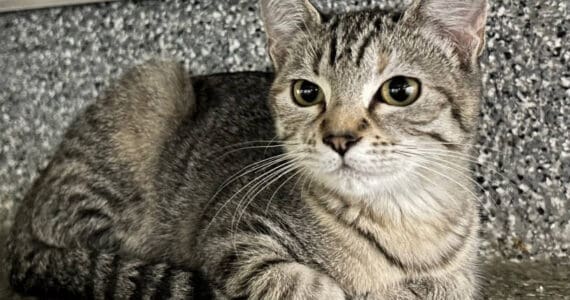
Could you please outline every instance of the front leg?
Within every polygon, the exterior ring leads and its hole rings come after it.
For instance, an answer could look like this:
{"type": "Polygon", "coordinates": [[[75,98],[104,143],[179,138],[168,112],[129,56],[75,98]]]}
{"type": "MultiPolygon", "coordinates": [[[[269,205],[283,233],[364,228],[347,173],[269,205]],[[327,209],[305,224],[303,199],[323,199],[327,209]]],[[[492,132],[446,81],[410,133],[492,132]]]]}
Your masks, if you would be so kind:
{"type": "Polygon", "coordinates": [[[206,272],[208,276],[223,293],[230,298],[249,299],[255,300],[270,299],[294,300],[313,299],[342,300],[346,299],[345,294],[342,289],[331,277],[293,259],[287,250],[274,239],[267,236],[244,236],[237,238],[237,243],[220,249],[218,242],[216,252],[220,255],[205,263],[206,272]]]}
{"type": "Polygon", "coordinates": [[[274,264],[250,280],[249,293],[248,299],[310,299],[345,300],[345,295],[342,289],[330,277],[320,273],[304,265],[295,262],[283,263],[274,264]]]}
{"type": "Polygon", "coordinates": [[[408,281],[395,288],[388,290],[385,295],[368,298],[370,300],[382,299],[397,300],[469,300],[476,299],[476,288],[475,277],[470,272],[462,273],[458,272],[444,277],[426,277],[408,281]]]}

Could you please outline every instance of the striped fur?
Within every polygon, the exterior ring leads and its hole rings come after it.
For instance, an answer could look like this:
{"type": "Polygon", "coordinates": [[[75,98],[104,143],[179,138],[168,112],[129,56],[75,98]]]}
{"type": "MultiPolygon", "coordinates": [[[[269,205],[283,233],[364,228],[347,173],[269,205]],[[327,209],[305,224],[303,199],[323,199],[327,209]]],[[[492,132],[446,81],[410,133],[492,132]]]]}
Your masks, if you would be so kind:
{"type": "Polygon", "coordinates": [[[305,0],[261,0],[276,74],[254,73],[223,74],[190,78],[178,64],[153,61],[132,70],[102,98],[90,107],[71,127],[54,158],[31,189],[19,211],[8,244],[10,283],[19,293],[51,299],[474,299],[477,295],[477,205],[470,176],[469,156],[477,121],[480,92],[480,73],[476,58],[481,48],[482,0],[455,1],[449,17],[440,8],[443,0],[417,0],[405,14],[369,10],[338,15],[324,15],[305,0]],[[423,82],[421,97],[415,104],[404,108],[391,107],[374,100],[381,83],[398,75],[413,76],[423,82]],[[291,100],[291,82],[300,79],[309,80],[320,86],[326,95],[324,105],[301,108],[291,100]],[[330,132],[356,135],[359,142],[341,157],[324,143],[330,132]],[[460,23],[469,24],[463,32],[455,29],[460,23]]]}

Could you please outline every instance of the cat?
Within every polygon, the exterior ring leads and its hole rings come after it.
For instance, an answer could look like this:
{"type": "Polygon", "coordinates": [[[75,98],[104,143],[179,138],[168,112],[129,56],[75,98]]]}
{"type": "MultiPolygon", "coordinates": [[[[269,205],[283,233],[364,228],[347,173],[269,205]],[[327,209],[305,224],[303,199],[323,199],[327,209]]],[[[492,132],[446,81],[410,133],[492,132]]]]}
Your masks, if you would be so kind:
{"type": "Polygon", "coordinates": [[[72,124],[55,156],[33,185],[20,208],[8,243],[10,284],[19,293],[53,299],[473,299],[478,297],[478,209],[470,174],[469,160],[478,120],[482,84],[479,60],[485,45],[486,0],[416,0],[402,13],[388,13],[375,9],[326,15],[307,0],[260,0],[274,73],[252,72],[191,77],[179,64],[154,60],[133,69],[72,124]]]}

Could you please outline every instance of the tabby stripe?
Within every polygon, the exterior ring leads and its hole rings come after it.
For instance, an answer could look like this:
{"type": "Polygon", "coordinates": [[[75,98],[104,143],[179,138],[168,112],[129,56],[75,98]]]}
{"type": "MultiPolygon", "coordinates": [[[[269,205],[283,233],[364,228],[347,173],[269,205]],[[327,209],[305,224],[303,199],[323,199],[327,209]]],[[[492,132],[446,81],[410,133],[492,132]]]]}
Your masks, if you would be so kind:
{"type": "Polygon", "coordinates": [[[315,56],[313,64],[313,71],[315,75],[319,76],[320,66],[322,60],[323,54],[322,48],[321,50],[320,48],[316,50],[315,56]]]}
{"type": "Polygon", "coordinates": [[[90,251],[89,254],[89,269],[88,273],[89,279],[87,283],[86,284],[86,292],[85,294],[87,298],[91,299],[95,299],[96,295],[95,293],[95,289],[96,271],[99,257],[96,251],[90,251]]]}
{"type": "MultiPolygon", "coordinates": [[[[85,165],[91,172],[102,175],[109,176],[116,173],[116,171],[108,167],[107,164],[99,162],[94,162],[92,157],[86,154],[84,149],[65,148],[63,155],[64,155],[64,160],[68,160],[81,163],[85,165]]],[[[107,180],[110,184],[117,184],[118,182],[115,177],[113,181],[107,180]]]]}
{"type": "Polygon", "coordinates": [[[345,220],[337,216],[335,212],[331,212],[325,204],[317,197],[311,192],[311,196],[314,198],[321,209],[328,214],[334,217],[334,219],[347,228],[356,231],[360,235],[367,240],[376,247],[379,252],[384,256],[390,265],[397,267],[402,270],[406,272],[406,267],[401,260],[397,257],[393,255],[381,244],[377,240],[372,234],[357,227],[349,223],[345,220]]]}
{"type": "Polygon", "coordinates": [[[120,197],[116,195],[109,189],[105,187],[96,186],[91,184],[87,184],[87,187],[89,190],[91,192],[99,198],[102,199],[109,201],[112,203],[120,203],[121,201],[120,197]]]}
{"type": "MultiPolygon", "coordinates": [[[[303,239],[297,235],[293,228],[288,225],[287,223],[283,222],[274,222],[277,226],[291,237],[291,239],[287,239],[292,243],[296,242],[294,245],[299,247],[301,251],[293,251],[293,253],[288,253],[294,260],[298,261],[302,260],[301,259],[300,255],[305,255],[309,253],[310,253],[303,243],[303,239]]],[[[284,244],[284,241],[282,241],[281,244],[282,245],[288,249],[290,248],[284,244]]]]}
{"type": "Polygon", "coordinates": [[[202,299],[206,300],[214,298],[211,287],[206,279],[201,272],[195,271],[194,273],[190,274],[189,279],[189,287],[191,288],[190,297],[191,300],[198,299],[202,299]]]}
{"type": "Polygon", "coordinates": [[[450,141],[449,141],[442,136],[441,134],[433,132],[421,132],[433,139],[438,141],[445,144],[443,145],[449,148],[453,148],[454,147],[453,145],[449,145],[450,141]]]}
{"type": "MultiPolygon", "coordinates": [[[[185,172],[188,167],[193,154],[195,153],[195,143],[185,143],[185,137],[187,137],[186,131],[188,127],[188,123],[196,122],[193,118],[185,118],[177,130],[175,136],[179,137],[177,144],[183,144],[173,149],[181,149],[176,152],[175,160],[173,163],[176,169],[170,171],[176,174],[181,174],[185,172]],[[183,153],[181,158],[179,153],[183,153]]],[[[188,183],[183,180],[176,180],[173,190],[174,192],[170,195],[179,195],[179,193],[188,183]]],[[[196,94],[198,95],[198,92],[202,92],[202,82],[197,82],[199,83],[194,82],[196,94]]],[[[197,110],[195,115],[199,115],[197,110]]],[[[196,106],[196,110],[200,109],[196,106]]]]}
{"type": "Polygon", "coordinates": [[[101,211],[101,209],[95,208],[87,208],[80,210],[77,214],[77,219],[79,220],[88,219],[92,219],[105,220],[110,221],[111,217],[101,211]]]}
{"type": "Polygon", "coordinates": [[[369,31],[369,32],[364,39],[360,47],[359,48],[356,61],[356,64],[359,68],[361,66],[362,60],[366,51],[366,50],[369,46],[373,38],[378,32],[377,30],[380,26],[381,20],[382,22],[382,17],[379,17],[374,20],[373,25],[374,23],[374,28],[369,31]]]}
{"type": "MultiPolygon", "coordinates": [[[[261,293],[258,294],[258,299],[268,299],[267,293],[268,295],[269,291],[275,289],[271,286],[272,282],[267,282],[263,289],[261,293]]],[[[249,298],[248,296],[247,298],[249,298]]]]}
{"type": "Polygon", "coordinates": [[[297,251],[291,247],[293,246],[286,242],[291,240],[289,236],[286,235],[291,233],[284,230],[277,225],[276,226],[284,231],[286,236],[279,234],[274,230],[272,229],[270,225],[264,223],[260,220],[256,219],[248,223],[244,222],[239,225],[240,232],[244,233],[248,233],[266,235],[270,237],[278,237],[280,241],[280,245],[284,247],[287,252],[291,257],[295,257],[298,255],[298,251],[297,251]]]}
{"type": "Polygon", "coordinates": [[[141,265],[136,268],[137,272],[137,273],[136,277],[131,281],[134,283],[134,288],[133,292],[130,297],[129,300],[142,300],[144,295],[144,290],[146,281],[150,279],[147,276],[149,270],[151,266],[149,265],[141,265]]]}
{"type": "Polygon", "coordinates": [[[382,244],[377,241],[377,240],[370,232],[361,230],[361,229],[354,226],[350,226],[349,224],[342,220],[341,220],[345,225],[346,226],[352,227],[358,231],[358,233],[375,245],[378,250],[387,260],[392,266],[395,266],[404,271],[407,269],[403,262],[397,257],[389,252],[382,244]]]}
{"type": "Polygon", "coordinates": [[[117,287],[118,280],[120,269],[120,256],[118,255],[114,255],[110,268],[110,272],[108,278],[107,285],[105,291],[105,299],[114,299],[114,295],[117,287]]]}
{"type": "Polygon", "coordinates": [[[332,36],[329,48],[330,48],[330,54],[329,63],[332,67],[334,65],[336,61],[337,51],[337,38],[338,33],[337,30],[339,23],[339,19],[340,18],[336,17],[333,19],[333,23],[330,26],[330,31],[332,36]]]}
{"type": "Polygon", "coordinates": [[[170,299],[172,295],[172,289],[171,291],[173,276],[175,275],[172,267],[168,267],[165,271],[164,269],[163,275],[155,289],[154,293],[151,299],[155,300],[162,299],[170,299]]]}
{"type": "MultiPolygon", "coordinates": [[[[257,280],[259,276],[270,269],[282,264],[292,263],[292,261],[285,259],[280,258],[271,259],[265,260],[257,264],[253,267],[251,272],[247,276],[243,276],[240,280],[238,286],[240,287],[240,291],[246,291],[250,280],[257,280]]],[[[260,299],[264,299],[262,296],[260,299]]]]}
{"type": "MultiPolygon", "coordinates": [[[[470,218],[469,223],[467,226],[468,230],[465,235],[455,233],[455,235],[459,237],[460,241],[455,245],[451,247],[451,249],[443,254],[438,262],[433,265],[440,268],[450,264],[455,258],[460,251],[465,247],[465,242],[464,242],[472,231],[474,220],[473,218],[470,218]]],[[[429,269],[424,266],[420,267],[420,271],[426,271],[429,269]]]]}
{"type": "Polygon", "coordinates": [[[408,289],[416,298],[421,300],[422,299],[423,299],[420,294],[417,293],[413,288],[409,287],[408,288],[408,289]]]}
{"type": "Polygon", "coordinates": [[[405,131],[414,136],[427,136],[441,143],[445,147],[451,150],[457,150],[458,145],[451,144],[451,142],[443,137],[441,134],[434,132],[427,132],[411,128],[406,128],[405,131]]]}
{"type": "MultiPolygon", "coordinates": [[[[90,183],[88,179],[83,177],[79,174],[68,174],[59,181],[58,185],[64,187],[68,186],[75,187],[79,186],[84,187],[90,192],[97,196],[101,199],[114,201],[112,202],[117,203],[121,201],[119,196],[116,195],[107,187],[96,186],[90,183]]],[[[71,195],[83,195],[81,194],[75,193],[71,195]]]]}
{"type": "Polygon", "coordinates": [[[454,99],[453,95],[447,88],[439,86],[435,86],[435,89],[440,93],[444,95],[446,99],[451,105],[451,113],[452,117],[456,120],[459,125],[460,129],[466,133],[472,133],[472,130],[466,126],[461,115],[461,109],[458,104],[454,101],[454,99]]]}
{"type": "Polygon", "coordinates": [[[235,273],[236,263],[237,262],[239,258],[233,249],[230,254],[225,255],[218,263],[217,273],[217,277],[221,279],[223,281],[227,281],[228,278],[234,273],[235,273]]]}
{"type": "Polygon", "coordinates": [[[295,299],[294,296],[296,291],[299,287],[299,282],[301,278],[301,274],[297,273],[295,273],[289,282],[291,284],[288,286],[282,285],[281,287],[282,291],[284,287],[284,291],[280,294],[280,299],[295,299]]]}
{"type": "Polygon", "coordinates": [[[255,265],[252,270],[248,279],[250,278],[254,278],[258,276],[272,268],[277,266],[278,265],[292,263],[292,261],[290,260],[285,259],[281,258],[273,258],[275,259],[271,259],[265,260],[255,265]]]}

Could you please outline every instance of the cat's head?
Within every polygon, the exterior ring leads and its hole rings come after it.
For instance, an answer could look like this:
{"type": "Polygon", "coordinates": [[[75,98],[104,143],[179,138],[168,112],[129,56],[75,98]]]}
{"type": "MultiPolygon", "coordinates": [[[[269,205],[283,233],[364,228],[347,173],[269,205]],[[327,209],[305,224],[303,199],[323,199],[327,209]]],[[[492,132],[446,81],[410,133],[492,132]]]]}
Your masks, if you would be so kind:
{"type": "Polygon", "coordinates": [[[433,175],[427,168],[438,169],[421,160],[430,157],[461,164],[466,161],[453,159],[468,152],[477,124],[481,84],[478,60],[484,47],[484,33],[487,5],[487,0],[416,0],[401,17],[386,14],[376,9],[329,16],[323,14],[307,0],[261,0],[262,13],[268,37],[268,50],[276,70],[276,78],[272,88],[270,102],[278,134],[285,144],[295,163],[315,180],[347,196],[367,197],[381,193],[391,193],[405,183],[433,175]]]}

